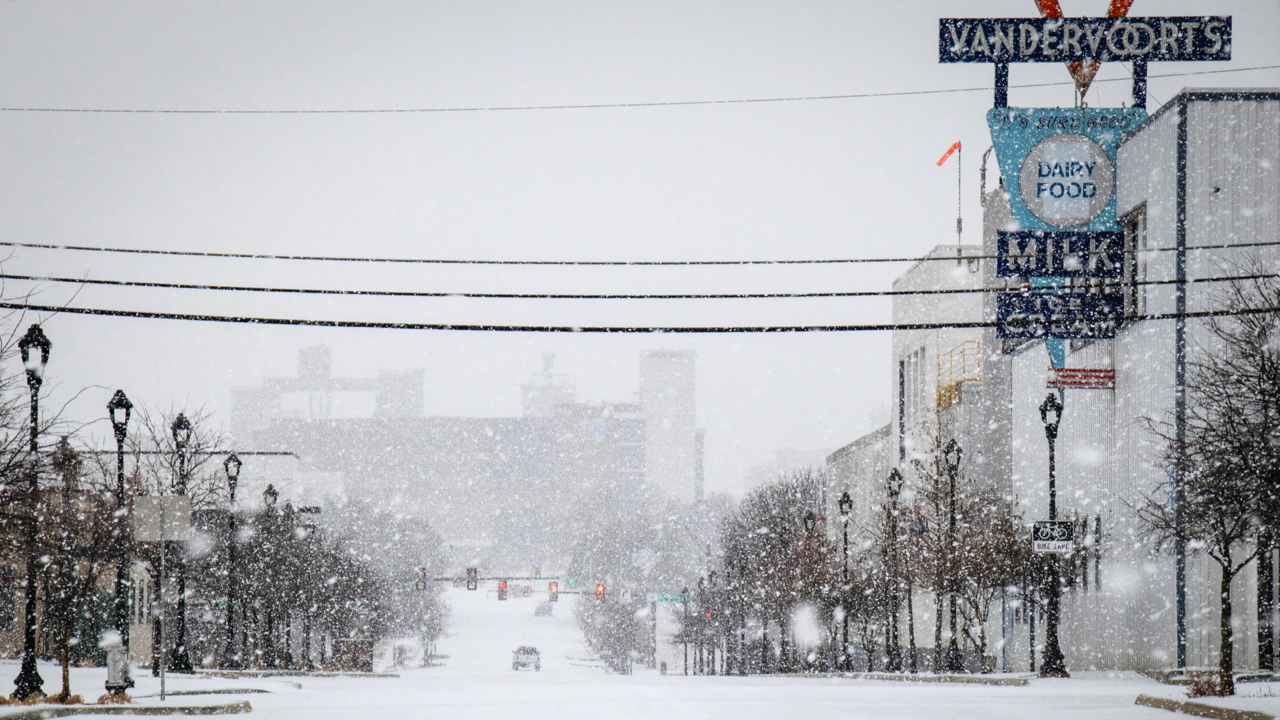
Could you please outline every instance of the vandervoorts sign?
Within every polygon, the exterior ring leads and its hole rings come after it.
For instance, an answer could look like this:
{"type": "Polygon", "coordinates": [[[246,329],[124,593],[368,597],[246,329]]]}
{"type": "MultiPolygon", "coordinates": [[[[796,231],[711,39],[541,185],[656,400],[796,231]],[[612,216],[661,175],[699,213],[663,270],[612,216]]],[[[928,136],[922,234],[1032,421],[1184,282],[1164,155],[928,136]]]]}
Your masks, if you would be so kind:
{"type": "Polygon", "coordinates": [[[941,19],[939,30],[939,57],[941,63],[998,63],[1096,61],[1109,62],[1142,60],[1154,62],[1173,61],[1230,61],[1232,21],[1230,16],[1189,16],[1184,17],[956,19],[941,19]]]}

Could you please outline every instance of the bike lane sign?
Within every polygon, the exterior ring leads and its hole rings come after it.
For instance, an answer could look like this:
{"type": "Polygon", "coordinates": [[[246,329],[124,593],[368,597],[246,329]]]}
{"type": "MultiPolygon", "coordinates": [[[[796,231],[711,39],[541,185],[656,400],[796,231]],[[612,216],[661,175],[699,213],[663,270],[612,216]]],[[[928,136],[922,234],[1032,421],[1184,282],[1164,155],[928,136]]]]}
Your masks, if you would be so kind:
{"type": "Polygon", "coordinates": [[[1037,553],[1064,554],[1070,554],[1074,548],[1074,522],[1068,521],[1036,521],[1033,530],[1033,551],[1037,553]]]}

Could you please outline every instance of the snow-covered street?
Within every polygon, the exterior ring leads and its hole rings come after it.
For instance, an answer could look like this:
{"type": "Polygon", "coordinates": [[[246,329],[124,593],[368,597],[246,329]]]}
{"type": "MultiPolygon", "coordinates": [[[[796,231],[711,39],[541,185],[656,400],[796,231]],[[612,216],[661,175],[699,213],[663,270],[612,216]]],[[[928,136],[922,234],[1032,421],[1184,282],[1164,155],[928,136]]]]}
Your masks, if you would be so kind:
{"type": "MultiPolygon", "coordinates": [[[[429,718],[587,717],[597,720],[733,718],[739,720],[790,718],[1033,718],[1043,720],[1175,717],[1167,712],[1133,705],[1138,693],[1180,698],[1182,692],[1133,673],[1078,673],[1071,680],[1034,680],[1026,687],[910,683],[811,677],[671,677],[638,667],[632,676],[611,675],[591,660],[571,613],[576,596],[562,595],[552,617],[534,617],[538,597],[500,602],[490,593],[448,589],[443,595],[451,610],[448,634],[439,641],[439,652],[446,656],[434,667],[398,670],[398,677],[284,677],[227,679],[211,677],[170,676],[169,691],[200,691],[254,688],[268,693],[173,695],[165,704],[209,704],[249,700],[255,719],[386,720],[429,718]],[[542,671],[511,671],[511,651],[522,645],[534,645],[541,652],[542,671]]],[[[1263,685],[1247,685],[1227,706],[1280,713],[1280,697],[1246,697],[1274,691],[1263,685]]],[[[90,699],[102,693],[102,669],[73,669],[73,690],[90,699]]],[[[158,680],[144,672],[134,693],[139,703],[157,704],[158,680]]],[[[56,691],[58,674],[54,666],[41,664],[47,691],[56,691]]],[[[6,673],[16,673],[16,662],[0,665],[6,673]]]]}

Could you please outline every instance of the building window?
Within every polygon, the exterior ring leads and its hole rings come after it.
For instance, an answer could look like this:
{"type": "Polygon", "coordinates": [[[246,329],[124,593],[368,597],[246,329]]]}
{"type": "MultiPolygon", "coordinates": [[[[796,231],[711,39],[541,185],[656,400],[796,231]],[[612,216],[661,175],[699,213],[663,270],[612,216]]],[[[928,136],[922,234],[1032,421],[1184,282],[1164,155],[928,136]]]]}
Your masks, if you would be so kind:
{"type": "Polygon", "coordinates": [[[905,359],[903,369],[906,403],[906,418],[908,426],[923,420],[925,408],[932,408],[934,398],[930,392],[925,363],[925,347],[920,347],[909,354],[905,359]]]}
{"type": "Polygon", "coordinates": [[[1144,203],[1132,211],[1122,219],[1125,245],[1125,260],[1123,289],[1125,304],[1124,310],[1126,316],[1137,316],[1146,313],[1146,302],[1145,284],[1146,280],[1147,220],[1147,208],[1144,203]]]}

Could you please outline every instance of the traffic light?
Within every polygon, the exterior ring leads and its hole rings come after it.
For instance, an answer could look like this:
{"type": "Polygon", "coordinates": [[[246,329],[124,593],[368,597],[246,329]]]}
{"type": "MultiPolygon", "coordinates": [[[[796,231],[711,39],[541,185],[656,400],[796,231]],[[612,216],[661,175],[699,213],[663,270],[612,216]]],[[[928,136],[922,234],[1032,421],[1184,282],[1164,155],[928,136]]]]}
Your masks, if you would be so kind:
{"type": "Polygon", "coordinates": [[[500,580],[498,587],[498,600],[503,601],[507,600],[507,580],[500,580]]]}
{"type": "Polygon", "coordinates": [[[472,591],[477,590],[478,586],[478,573],[476,568],[467,568],[467,590],[472,591]]]}
{"type": "Polygon", "coordinates": [[[548,591],[550,602],[558,602],[558,583],[554,581],[549,583],[548,591]]]}
{"type": "Polygon", "coordinates": [[[597,584],[596,589],[596,595],[598,600],[603,602],[605,598],[606,586],[603,584],[597,584]]]}
{"type": "Polygon", "coordinates": [[[427,589],[426,574],[426,569],[421,567],[417,571],[417,579],[415,583],[415,589],[419,591],[424,591],[427,589]]]}

